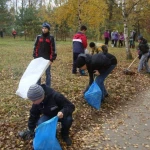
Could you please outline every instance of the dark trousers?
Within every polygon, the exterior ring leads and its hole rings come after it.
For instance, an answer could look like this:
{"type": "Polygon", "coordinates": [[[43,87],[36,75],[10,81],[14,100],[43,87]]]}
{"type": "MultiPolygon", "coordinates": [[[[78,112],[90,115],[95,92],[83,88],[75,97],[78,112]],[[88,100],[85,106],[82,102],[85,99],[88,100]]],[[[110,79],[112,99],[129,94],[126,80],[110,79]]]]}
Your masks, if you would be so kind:
{"type": "Polygon", "coordinates": [[[123,45],[123,41],[121,40],[119,40],[119,48],[121,46],[122,48],[123,45]]]}
{"type": "Polygon", "coordinates": [[[109,39],[110,38],[105,38],[105,45],[108,45],[109,39]]]}
{"type": "MultiPolygon", "coordinates": [[[[73,53],[73,62],[72,73],[75,74],[77,73],[77,68],[76,63],[78,56],[80,53],[73,53]]],[[[83,75],[86,73],[84,71],[79,69],[80,74],[83,75]]]]}

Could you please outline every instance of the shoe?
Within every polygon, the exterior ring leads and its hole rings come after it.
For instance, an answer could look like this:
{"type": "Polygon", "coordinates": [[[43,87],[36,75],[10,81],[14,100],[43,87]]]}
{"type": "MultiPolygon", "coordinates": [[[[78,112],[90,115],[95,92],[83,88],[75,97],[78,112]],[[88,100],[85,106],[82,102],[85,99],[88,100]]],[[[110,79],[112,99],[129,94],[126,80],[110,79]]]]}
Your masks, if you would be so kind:
{"type": "Polygon", "coordinates": [[[80,74],[80,76],[89,76],[86,74],[80,74]]]}
{"type": "Polygon", "coordinates": [[[28,140],[34,138],[34,131],[30,131],[28,128],[27,130],[19,132],[18,135],[20,137],[24,140],[28,140]]]}
{"type": "Polygon", "coordinates": [[[66,146],[71,146],[72,142],[72,141],[68,136],[66,137],[62,137],[63,141],[68,145],[66,146]]]}
{"type": "Polygon", "coordinates": [[[72,72],[72,74],[78,74],[76,72],[72,72]]]}
{"type": "Polygon", "coordinates": [[[106,93],[105,98],[110,96],[108,95],[110,94],[107,94],[106,93]]]}

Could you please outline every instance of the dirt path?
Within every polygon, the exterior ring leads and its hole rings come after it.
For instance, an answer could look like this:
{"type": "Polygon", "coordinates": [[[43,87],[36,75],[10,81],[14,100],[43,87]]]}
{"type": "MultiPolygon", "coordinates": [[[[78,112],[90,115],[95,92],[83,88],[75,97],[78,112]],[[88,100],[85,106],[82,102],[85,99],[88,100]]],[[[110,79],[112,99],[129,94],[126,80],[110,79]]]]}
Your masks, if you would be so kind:
{"type": "Polygon", "coordinates": [[[117,149],[121,150],[125,149],[126,150],[150,150],[150,89],[136,96],[135,97],[135,101],[130,102],[125,106],[124,111],[125,112],[120,111],[120,115],[112,118],[102,125],[102,129],[104,134],[104,138],[95,150],[117,150],[117,149]]]}

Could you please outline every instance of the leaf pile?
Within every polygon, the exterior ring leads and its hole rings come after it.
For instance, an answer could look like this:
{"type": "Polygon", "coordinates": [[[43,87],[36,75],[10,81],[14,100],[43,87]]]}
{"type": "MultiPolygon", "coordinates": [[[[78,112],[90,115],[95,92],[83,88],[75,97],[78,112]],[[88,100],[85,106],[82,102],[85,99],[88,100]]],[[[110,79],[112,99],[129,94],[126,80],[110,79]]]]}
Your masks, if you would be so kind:
{"type": "MultiPolygon", "coordinates": [[[[137,73],[137,68],[138,62],[137,60],[131,69],[136,73],[131,76],[123,74],[123,70],[132,62],[125,60],[126,56],[122,49],[109,49],[110,53],[112,53],[116,56],[118,60],[118,64],[114,71],[109,75],[105,82],[106,88],[108,90],[109,96],[102,105],[100,111],[96,110],[87,104],[83,98],[83,92],[85,88],[88,83],[88,77],[76,75],[71,74],[72,70],[72,58],[71,43],[65,44],[58,43],[57,47],[58,53],[58,58],[54,62],[51,69],[52,75],[52,86],[55,90],[60,92],[66,96],[71,102],[75,104],[76,109],[73,115],[74,121],[70,133],[73,143],[71,147],[67,147],[62,141],[58,132],[58,138],[63,149],[64,150],[95,150],[95,147],[99,146],[99,149],[109,149],[109,145],[101,145],[101,141],[106,140],[111,140],[102,132],[103,124],[110,124],[109,119],[119,114],[125,108],[129,101],[133,101],[136,95],[143,91],[148,87],[150,80],[149,75],[145,74],[141,74],[137,73]]],[[[0,94],[1,95],[0,102],[0,145],[1,150],[11,149],[18,150],[32,150],[32,141],[24,141],[18,137],[18,132],[23,130],[27,128],[27,124],[31,102],[23,100],[19,97],[15,95],[20,79],[25,69],[31,60],[32,53],[29,46],[28,46],[24,52],[17,50],[22,48],[18,45],[18,49],[14,48],[12,52],[16,54],[6,53],[10,61],[16,59],[9,66],[4,62],[6,64],[0,66],[6,66],[0,69],[0,83],[1,87],[0,94]],[[24,55],[27,57],[23,59],[24,55]],[[22,66],[19,64],[23,64],[22,66]]],[[[114,124],[113,123],[112,129],[114,129],[117,124],[122,124],[124,121],[120,120],[114,124]]],[[[45,76],[44,74],[41,81],[45,82],[45,76]]],[[[132,52],[135,57],[136,53],[134,50],[132,52]]]]}

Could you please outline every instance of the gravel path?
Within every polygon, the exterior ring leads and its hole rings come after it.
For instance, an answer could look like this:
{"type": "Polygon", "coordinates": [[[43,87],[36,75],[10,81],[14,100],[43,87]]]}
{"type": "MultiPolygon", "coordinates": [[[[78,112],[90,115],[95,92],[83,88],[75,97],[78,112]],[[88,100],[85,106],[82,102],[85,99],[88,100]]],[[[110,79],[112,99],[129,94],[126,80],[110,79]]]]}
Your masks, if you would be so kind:
{"type": "Polygon", "coordinates": [[[135,101],[130,102],[125,106],[124,111],[120,111],[120,115],[119,116],[115,116],[109,119],[106,123],[102,125],[102,129],[104,134],[104,138],[95,150],[125,150],[150,150],[150,89],[140,94],[135,97],[135,101]]]}

